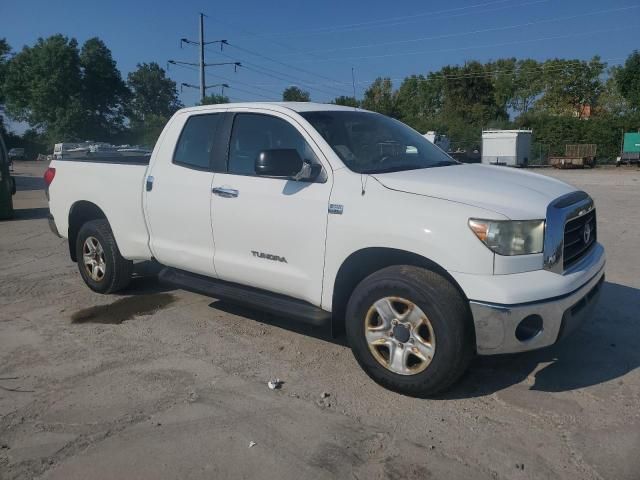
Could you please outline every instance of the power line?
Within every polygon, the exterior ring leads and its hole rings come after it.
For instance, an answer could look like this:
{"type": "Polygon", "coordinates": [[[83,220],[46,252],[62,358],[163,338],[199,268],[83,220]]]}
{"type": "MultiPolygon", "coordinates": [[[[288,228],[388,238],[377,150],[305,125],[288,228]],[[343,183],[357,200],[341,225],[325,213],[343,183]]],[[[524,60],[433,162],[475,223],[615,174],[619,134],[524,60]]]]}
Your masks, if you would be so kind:
{"type": "MultiPolygon", "coordinates": [[[[462,74],[449,75],[431,72],[426,78],[421,74],[414,74],[403,77],[395,77],[391,78],[387,77],[391,81],[402,81],[412,78],[420,82],[424,82],[442,80],[452,80],[468,78],[488,78],[503,74],[516,74],[521,69],[517,64],[514,68],[508,69],[487,70],[480,72],[473,72],[462,74]]],[[[589,60],[573,60],[565,61],[562,65],[554,66],[548,66],[540,64],[531,68],[545,72],[551,72],[564,70],[568,66],[577,66],[589,60]]],[[[601,63],[609,65],[611,61],[615,64],[622,63],[626,57],[614,57],[612,58],[600,59],[601,63]]],[[[359,85],[372,84],[375,80],[363,80],[354,82],[359,85]]],[[[267,86],[263,84],[259,86],[267,86]]]]}
{"type": "MultiPolygon", "coordinates": [[[[275,59],[273,58],[233,44],[229,44],[230,47],[235,48],[246,53],[250,54],[281,65],[316,77],[339,83],[337,80],[327,77],[323,75],[312,72],[308,70],[297,67],[275,59]]],[[[331,59],[325,59],[325,61],[330,60],[331,59]]]]}
{"type": "Polygon", "coordinates": [[[206,45],[215,44],[220,44],[221,49],[228,42],[224,40],[204,41],[204,13],[199,13],[199,40],[198,42],[184,38],[180,38],[180,46],[184,43],[191,45],[197,45],[199,48],[199,63],[194,62],[171,60],[168,61],[169,64],[184,66],[199,66],[199,86],[186,83],[181,84],[181,87],[199,88],[200,92],[200,100],[203,102],[207,89],[212,88],[219,85],[205,86],[205,68],[214,66],[233,65],[235,71],[241,65],[240,62],[205,63],[204,49],[206,45]]]}
{"type": "Polygon", "coordinates": [[[321,53],[331,53],[341,51],[396,45],[420,42],[430,40],[444,39],[493,32],[524,28],[537,25],[572,20],[579,18],[616,12],[627,11],[640,8],[640,5],[606,9],[590,12],[567,16],[550,18],[518,24],[488,28],[470,31],[459,32],[426,37],[367,44],[320,50],[309,52],[310,54],[321,53]]]}
{"type": "MultiPolygon", "coordinates": [[[[207,73],[207,76],[217,78],[231,83],[243,85],[252,88],[265,92],[272,95],[274,94],[274,92],[259,85],[255,85],[240,81],[235,79],[231,80],[225,77],[215,74],[207,73]]],[[[279,92],[276,96],[280,96],[279,92]]],[[[247,68],[246,66],[243,68],[247,68]]]]}
{"type": "MultiPolygon", "coordinates": [[[[306,86],[307,82],[288,75],[290,80],[277,75],[286,75],[272,69],[245,61],[241,62],[226,54],[222,50],[218,51],[212,50],[206,45],[212,43],[220,43],[221,47],[224,45],[231,46],[226,39],[212,42],[203,42],[203,49],[233,60],[232,62],[223,62],[208,64],[203,62],[203,66],[234,65],[234,69],[241,67],[278,79],[282,80],[289,83],[292,82],[299,84],[305,87],[331,96],[335,96],[335,92],[331,92],[316,88],[310,88],[306,86]],[[276,75],[260,71],[258,69],[274,72],[276,75]],[[253,68],[248,66],[253,64],[253,68]]],[[[186,62],[170,60],[169,64],[184,66],[197,66],[196,62],[186,62]]],[[[201,42],[196,42],[185,39],[181,39],[181,45],[184,43],[194,46],[199,46],[201,42]]],[[[254,55],[262,55],[255,52],[248,52],[254,55]]],[[[204,91],[209,87],[204,85],[204,91]]],[[[331,80],[336,84],[340,82],[331,80]]],[[[243,47],[233,46],[240,49],[243,47]]],[[[204,71],[201,67],[201,73],[204,71]]],[[[203,84],[204,80],[200,83],[203,84]]],[[[202,99],[202,91],[201,96],[202,99]]]]}
{"type": "MultiPolygon", "coordinates": [[[[263,35],[252,32],[240,26],[221,20],[217,17],[212,20],[214,21],[245,33],[245,37],[247,35],[256,38],[262,42],[266,40],[273,44],[285,49],[289,50],[295,53],[303,53],[298,49],[293,47],[285,43],[282,43],[268,38],[263,35]]],[[[318,74],[314,72],[306,72],[309,74],[316,76],[318,76],[318,74]]],[[[343,63],[339,60],[336,60],[337,63],[343,63]]],[[[315,57],[314,53],[310,55],[315,57]]],[[[548,1],[546,0],[537,0],[540,1],[548,1]]],[[[288,67],[296,69],[296,67],[288,67]]]]}
{"type": "MultiPolygon", "coordinates": [[[[338,31],[355,29],[358,27],[376,28],[385,24],[385,23],[408,19],[414,19],[418,17],[430,16],[434,17],[443,14],[464,11],[499,4],[505,4],[512,0],[493,0],[491,1],[477,4],[434,11],[415,13],[411,15],[406,15],[370,21],[346,24],[337,25],[329,27],[322,27],[322,28],[283,32],[261,35],[265,37],[272,36],[281,36],[294,35],[298,33],[308,35],[318,33],[334,33],[338,31]]],[[[546,2],[551,0],[542,0],[546,2]]]]}
{"type": "Polygon", "coordinates": [[[516,45],[536,42],[579,37],[588,36],[596,34],[618,32],[638,28],[635,26],[630,26],[626,27],[618,27],[613,29],[593,30],[585,32],[581,32],[570,34],[542,37],[531,39],[490,44],[476,45],[465,47],[458,47],[405,52],[397,53],[346,57],[342,60],[354,60],[373,59],[415,55],[470,50],[491,48],[516,45]]]}
{"type": "MultiPolygon", "coordinates": [[[[242,63],[242,67],[247,70],[253,71],[256,73],[268,76],[272,78],[286,82],[291,84],[291,82],[302,86],[312,91],[315,91],[326,94],[330,96],[336,96],[336,92],[332,92],[312,86],[313,83],[299,79],[299,78],[278,71],[267,67],[243,60],[242,63]]],[[[228,58],[233,58],[221,52],[212,52],[228,58]]],[[[325,85],[333,85],[340,84],[340,82],[331,81],[325,85]]]]}
{"type": "MultiPolygon", "coordinates": [[[[273,100],[273,96],[268,97],[260,93],[248,91],[234,86],[227,83],[223,84],[218,84],[214,86],[218,86],[227,85],[223,88],[228,88],[236,91],[245,93],[254,96],[261,97],[266,99],[273,100]]],[[[178,64],[177,66],[194,71],[198,71],[197,69],[191,66],[187,65],[178,64]]],[[[223,77],[218,77],[226,80],[229,82],[234,83],[234,82],[223,77]]],[[[206,75],[207,77],[212,76],[216,76],[207,72],[206,75]]],[[[184,85],[187,86],[192,86],[190,85],[184,85]]]]}

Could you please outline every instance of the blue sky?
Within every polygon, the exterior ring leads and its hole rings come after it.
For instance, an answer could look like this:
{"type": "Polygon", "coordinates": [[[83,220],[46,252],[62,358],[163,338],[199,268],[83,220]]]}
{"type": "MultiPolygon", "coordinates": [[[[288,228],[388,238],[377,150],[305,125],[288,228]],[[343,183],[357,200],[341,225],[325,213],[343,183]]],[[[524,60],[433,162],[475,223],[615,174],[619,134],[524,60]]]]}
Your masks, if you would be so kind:
{"type": "MultiPolygon", "coordinates": [[[[312,100],[327,101],[338,95],[351,95],[351,70],[353,66],[359,98],[370,81],[381,75],[399,79],[410,74],[426,73],[448,64],[460,64],[473,59],[482,61],[511,56],[542,60],[553,57],[586,59],[598,54],[610,64],[620,63],[639,43],[640,2],[624,0],[453,0],[446,2],[408,0],[392,2],[388,0],[349,1],[325,0],[318,2],[259,0],[211,1],[183,0],[179,1],[67,0],[60,2],[37,0],[4,1],[0,2],[0,36],[5,36],[16,51],[38,39],[58,32],[76,38],[81,42],[96,35],[106,42],[124,76],[140,62],[155,61],[165,67],[168,59],[197,61],[198,53],[196,47],[178,46],[181,36],[197,40],[199,11],[208,14],[205,24],[206,40],[227,39],[230,45],[222,53],[216,45],[208,46],[207,62],[240,61],[247,65],[236,73],[228,66],[208,68],[208,84],[227,82],[232,87],[224,92],[234,100],[278,100],[284,87],[294,84],[310,91],[312,100]]],[[[168,74],[177,82],[198,83],[197,71],[172,65],[168,74]]],[[[197,101],[197,91],[186,89],[180,97],[189,106],[197,101]]]]}

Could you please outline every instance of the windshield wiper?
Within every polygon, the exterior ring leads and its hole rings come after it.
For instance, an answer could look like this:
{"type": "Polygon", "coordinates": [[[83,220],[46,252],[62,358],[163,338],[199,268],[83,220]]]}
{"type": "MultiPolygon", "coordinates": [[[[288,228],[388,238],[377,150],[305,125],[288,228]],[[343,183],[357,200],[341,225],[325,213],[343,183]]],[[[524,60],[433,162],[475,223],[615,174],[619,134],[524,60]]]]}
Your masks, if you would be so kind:
{"type": "Polygon", "coordinates": [[[440,161],[430,165],[412,165],[390,166],[385,168],[381,168],[361,171],[361,173],[367,174],[371,174],[390,173],[394,172],[410,170],[428,168],[439,167],[453,165],[457,165],[458,163],[450,161],[440,161]]]}
{"type": "Polygon", "coordinates": [[[422,166],[408,166],[397,166],[382,168],[365,170],[360,173],[368,174],[389,173],[400,171],[416,169],[425,168],[422,166]]]}

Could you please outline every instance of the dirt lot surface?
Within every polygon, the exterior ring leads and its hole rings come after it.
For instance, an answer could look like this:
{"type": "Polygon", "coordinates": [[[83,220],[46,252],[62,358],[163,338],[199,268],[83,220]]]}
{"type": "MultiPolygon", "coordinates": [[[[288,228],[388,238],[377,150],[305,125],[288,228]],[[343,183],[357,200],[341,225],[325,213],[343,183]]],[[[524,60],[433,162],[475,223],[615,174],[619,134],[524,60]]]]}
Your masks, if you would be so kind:
{"type": "Polygon", "coordinates": [[[379,388],[361,371],[343,341],[334,341],[324,332],[183,291],[167,291],[143,271],[125,296],[99,296],[86,288],[68,254],[67,244],[49,231],[41,176],[45,165],[18,162],[15,173],[19,190],[15,200],[17,219],[0,223],[0,478],[92,479],[361,478],[640,479],[640,171],[634,168],[542,172],[568,181],[592,194],[598,204],[599,236],[608,252],[607,279],[595,317],[563,343],[546,350],[517,356],[478,358],[461,382],[441,400],[423,400],[404,397],[379,388]],[[280,390],[268,390],[266,382],[275,375],[285,382],[280,390]]]}

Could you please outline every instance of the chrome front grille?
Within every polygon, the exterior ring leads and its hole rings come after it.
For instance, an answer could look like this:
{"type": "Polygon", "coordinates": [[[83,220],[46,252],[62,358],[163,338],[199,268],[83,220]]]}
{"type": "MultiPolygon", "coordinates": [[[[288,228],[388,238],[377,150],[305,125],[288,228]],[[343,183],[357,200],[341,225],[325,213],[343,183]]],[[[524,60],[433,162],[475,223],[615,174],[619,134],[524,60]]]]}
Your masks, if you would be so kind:
{"type": "Polygon", "coordinates": [[[543,258],[544,268],[559,274],[563,274],[582,259],[596,242],[596,215],[593,201],[589,195],[581,191],[576,191],[560,197],[551,203],[547,209],[543,258]]]}
{"type": "Polygon", "coordinates": [[[565,224],[564,231],[563,258],[563,267],[565,270],[569,268],[583,257],[596,242],[597,234],[596,213],[595,208],[589,212],[576,218],[570,220],[565,224]]]}

